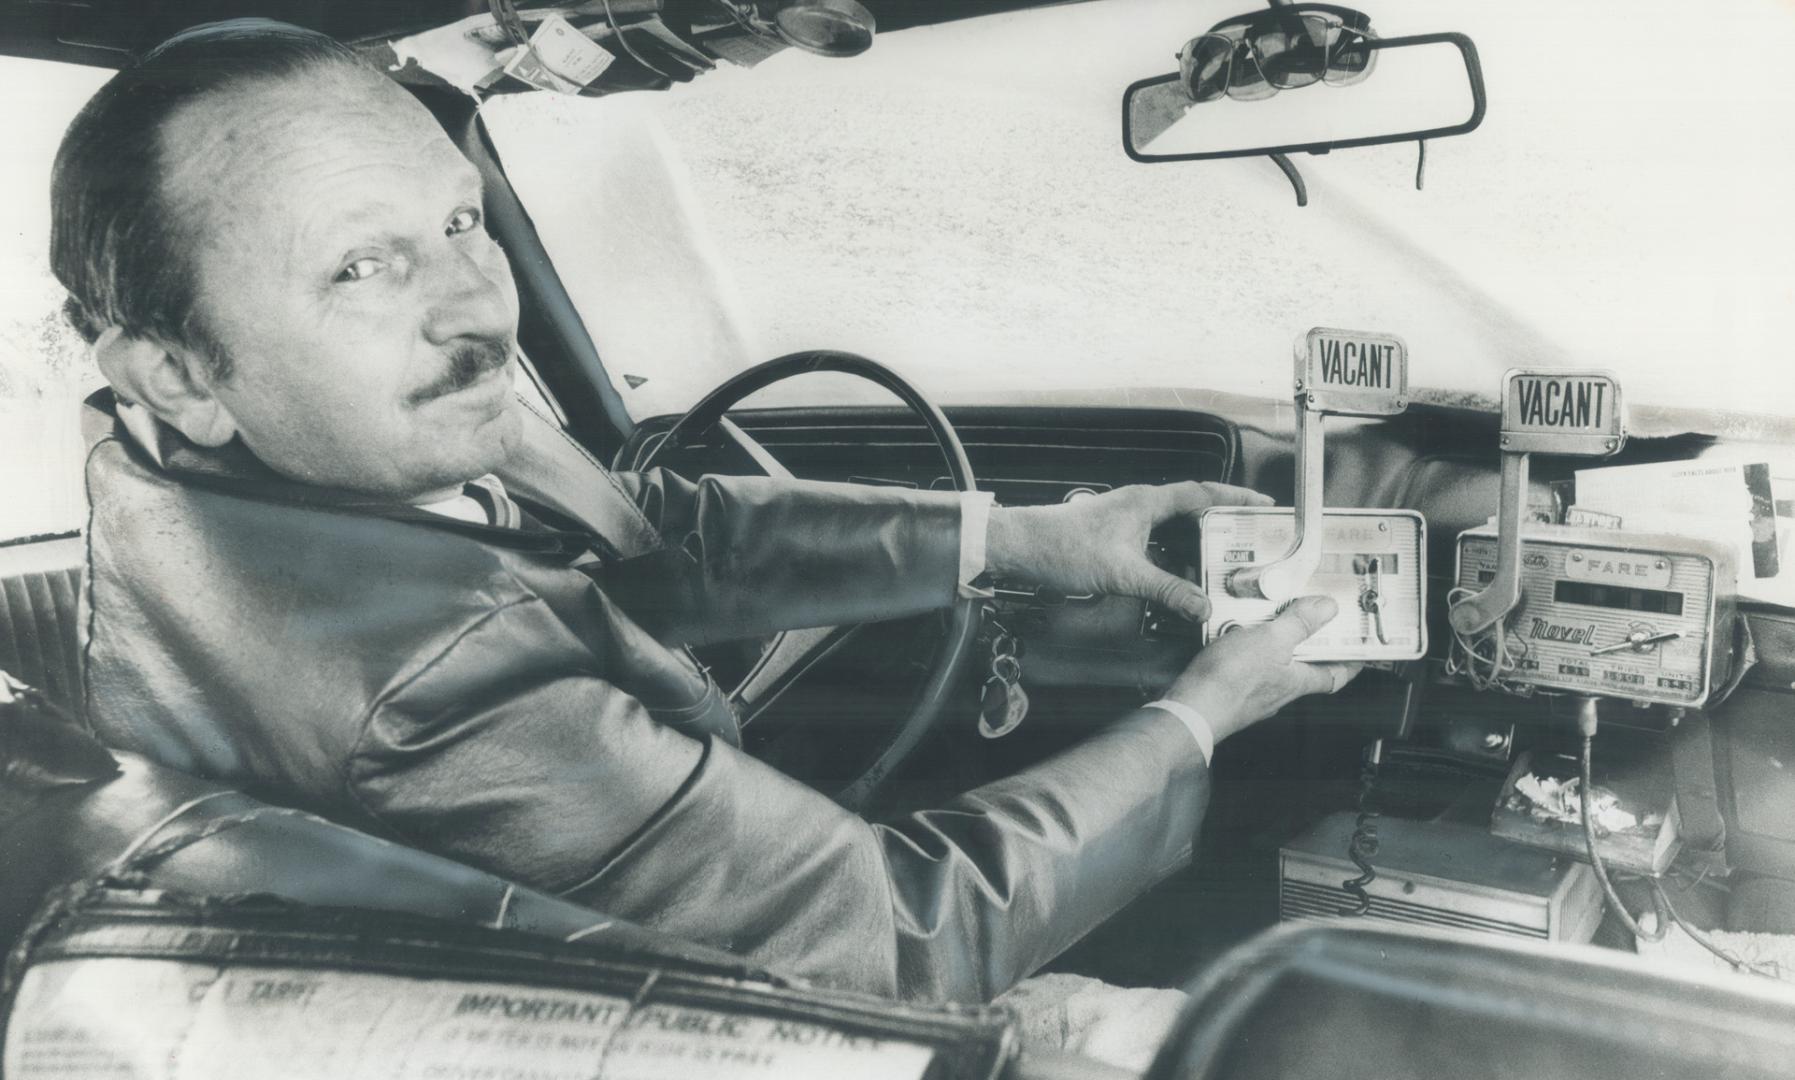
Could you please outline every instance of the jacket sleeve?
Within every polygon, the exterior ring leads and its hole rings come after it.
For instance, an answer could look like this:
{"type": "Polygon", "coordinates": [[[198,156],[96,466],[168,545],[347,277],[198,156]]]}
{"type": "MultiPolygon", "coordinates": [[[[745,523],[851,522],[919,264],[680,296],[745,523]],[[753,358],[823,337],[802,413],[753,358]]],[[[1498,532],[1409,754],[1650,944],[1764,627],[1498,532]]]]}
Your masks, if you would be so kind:
{"type": "Polygon", "coordinates": [[[661,550],[609,566],[599,576],[607,594],[659,638],[696,644],[761,635],[775,631],[898,618],[952,605],[958,590],[961,509],[955,493],[781,479],[707,476],[695,483],[661,469],[643,473],[617,473],[614,477],[664,539],[661,550]]]}
{"type": "Polygon", "coordinates": [[[931,809],[874,825],[717,739],[694,739],[656,721],[642,703],[603,679],[570,648],[556,649],[558,622],[539,600],[522,600],[492,612],[375,707],[347,769],[351,793],[365,811],[409,842],[683,939],[724,948],[817,982],[907,998],[986,1000],[1031,972],[1187,858],[1207,800],[1207,770],[1184,728],[1158,709],[1132,713],[1053,759],[931,809]]]}

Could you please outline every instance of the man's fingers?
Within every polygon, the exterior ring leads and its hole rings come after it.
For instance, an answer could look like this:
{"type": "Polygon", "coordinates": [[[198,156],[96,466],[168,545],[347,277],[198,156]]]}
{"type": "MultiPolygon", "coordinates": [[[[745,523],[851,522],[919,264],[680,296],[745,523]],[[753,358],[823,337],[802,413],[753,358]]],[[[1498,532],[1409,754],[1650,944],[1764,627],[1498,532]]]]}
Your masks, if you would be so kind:
{"type": "Polygon", "coordinates": [[[1286,649],[1292,649],[1318,631],[1335,617],[1338,611],[1337,605],[1331,598],[1324,596],[1310,596],[1293,599],[1269,625],[1271,631],[1281,646],[1286,649]]]}
{"type": "Polygon", "coordinates": [[[1213,506],[1270,506],[1274,501],[1269,497],[1243,487],[1219,483],[1188,481],[1161,486],[1158,490],[1163,494],[1159,520],[1163,521],[1181,515],[1194,515],[1213,506]]]}
{"type": "Polygon", "coordinates": [[[1248,488],[1220,483],[1206,482],[1200,485],[1209,493],[1212,505],[1270,506],[1275,502],[1271,496],[1248,488]]]}
{"type": "Polygon", "coordinates": [[[1147,586],[1141,594],[1162,608],[1168,609],[1193,622],[1207,621],[1210,611],[1210,603],[1202,590],[1191,581],[1149,565],[1145,571],[1148,575],[1147,586]]]}
{"type": "Polygon", "coordinates": [[[1343,688],[1362,672],[1365,666],[1363,662],[1342,662],[1325,665],[1329,668],[1334,680],[1333,690],[1337,691],[1343,688]]]}
{"type": "Polygon", "coordinates": [[[1313,663],[1298,662],[1292,666],[1302,672],[1301,678],[1306,688],[1303,692],[1307,694],[1318,693],[1333,693],[1343,688],[1363,669],[1363,664],[1356,662],[1335,662],[1313,663]]]}

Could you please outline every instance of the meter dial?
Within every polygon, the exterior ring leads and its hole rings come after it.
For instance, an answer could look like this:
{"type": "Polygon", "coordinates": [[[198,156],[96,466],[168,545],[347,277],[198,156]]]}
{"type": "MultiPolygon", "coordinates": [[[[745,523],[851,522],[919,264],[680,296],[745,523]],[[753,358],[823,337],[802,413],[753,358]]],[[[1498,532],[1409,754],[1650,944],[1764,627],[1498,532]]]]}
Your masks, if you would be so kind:
{"type": "Polygon", "coordinates": [[[1626,651],[1643,654],[1655,650],[1658,645],[1664,642],[1677,640],[1683,637],[1682,631],[1676,630],[1659,631],[1648,623],[1633,623],[1624,639],[1613,644],[1592,648],[1589,655],[1598,656],[1614,654],[1626,651]]]}

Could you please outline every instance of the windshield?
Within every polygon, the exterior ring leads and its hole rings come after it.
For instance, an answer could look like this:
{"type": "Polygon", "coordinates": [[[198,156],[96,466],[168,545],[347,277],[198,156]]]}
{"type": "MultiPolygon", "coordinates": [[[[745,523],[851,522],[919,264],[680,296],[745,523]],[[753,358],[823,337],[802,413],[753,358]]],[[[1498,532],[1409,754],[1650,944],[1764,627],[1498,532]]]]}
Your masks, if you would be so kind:
{"type": "MultiPolygon", "coordinates": [[[[1795,159],[1794,90],[1781,72],[1795,45],[1795,8],[1770,0],[1727,0],[1698,8],[1712,41],[1686,34],[1692,4],[1516,2],[1498,5],[1379,0],[1370,13],[1381,36],[1459,29],[1478,43],[1491,104],[1479,131],[1429,144],[1424,190],[1415,190],[1416,146],[1404,144],[1297,158],[1312,199],[1305,209],[1267,158],[1149,166],[1127,160],[1119,136],[1120,93],[1131,80],[1174,70],[1177,46],[1215,21],[1253,6],[1242,1],[1108,0],[893,33],[852,61],[785,52],[752,70],[723,68],[667,93],[578,99],[532,94],[492,101],[485,109],[505,160],[634,415],[681,410],[734,369],[811,346],[853,349],[898,367],[943,402],[1031,392],[1166,386],[1288,397],[1293,339],[1315,324],[1394,332],[1408,341],[1415,384],[1488,402],[1503,370],[1514,365],[1598,365],[1617,370],[1634,404],[1786,415],[1795,380],[1780,357],[1781,319],[1795,298],[1795,209],[1782,182],[1795,159]],[[1691,63],[1718,43],[1730,53],[1706,70],[1691,63]]],[[[821,378],[786,384],[786,400],[845,401],[848,387],[821,378]]]]}

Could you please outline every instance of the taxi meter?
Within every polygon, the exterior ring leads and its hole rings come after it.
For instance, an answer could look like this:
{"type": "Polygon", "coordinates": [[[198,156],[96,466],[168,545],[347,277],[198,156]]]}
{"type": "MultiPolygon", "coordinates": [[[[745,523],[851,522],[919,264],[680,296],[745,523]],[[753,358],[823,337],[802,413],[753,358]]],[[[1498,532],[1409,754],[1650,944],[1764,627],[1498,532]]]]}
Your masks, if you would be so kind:
{"type": "MultiPolygon", "coordinates": [[[[1507,620],[1507,679],[1539,687],[1689,707],[1701,706],[1715,686],[1724,684],[1727,649],[1715,647],[1715,627],[1729,625],[1735,557],[1726,545],[1679,537],[1554,526],[1529,526],[1522,540],[1519,602],[1507,620]]],[[[1459,539],[1457,585],[1476,591],[1497,577],[1499,540],[1494,530],[1487,527],[1465,531],[1459,539]]]]}
{"type": "Polygon", "coordinates": [[[1294,651],[1298,659],[1388,661],[1419,659],[1425,652],[1425,524],[1416,511],[1323,507],[1324,422],[1327,414],[1375,416],[1399,414],[1407,405],[1407,352],[1401,339],[1391,335],[1315,327],[1296,342],[1296,507],[1213,507],[1201,515],[1200,582],[1211,600],[1212,612],[1204,627],[1205,643],[1242,626],[1270,621],[1290,599],[1304,595],[1329,595],[1338,604],[1338,615],[1294,651]]]}
{"type": "Polygon", "coordinates": [[[1683,707],[1701,707],[1724,681],[1730,654],[1725,641],[1715,645],[1716,626],[1729,626],[1736,578],[1735,556],[1726,545],[1684,537],[1522,522],[1531,452],[1603,457],[1614,455],[1625,442],[1625,418],[1619,384],[1606,371],[1514,371],[1504,376],[1501,445],[1503,456],[1502,487],[1497,526],[1469,529],[1458,538],[1456,584],[1450,618],[1457,640],[1454,661],[1480,683],[1550,689],[1683,707]]]}

